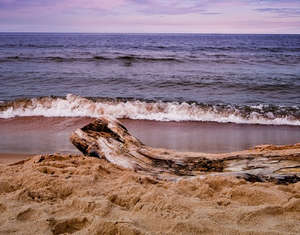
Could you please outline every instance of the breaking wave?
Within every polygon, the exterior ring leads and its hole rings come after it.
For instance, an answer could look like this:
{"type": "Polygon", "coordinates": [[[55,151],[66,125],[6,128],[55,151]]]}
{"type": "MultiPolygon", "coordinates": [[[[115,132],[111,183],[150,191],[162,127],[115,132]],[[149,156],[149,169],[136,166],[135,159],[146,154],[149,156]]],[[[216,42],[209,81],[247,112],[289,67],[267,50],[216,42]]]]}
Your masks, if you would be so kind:
{"type": "Polygon", "coordinates": [[[103,115],[107,116],[111,116],[115,118],[122,118],[163,121],[205,121],[220,122],[224,123],[229,122],[233,123],[256,124],[287,125],[293,125],[300,126],[300,106],[287,107],[271,105],[241,106],[239,105],[216,105],[179,102],[146,101],[129,99],[90,98],[86,98],[71,94],[69,94],[65,97],[52,97],[28,98],[11,101],[0,102],[0,118],[10,118],[20,116],[34,116],[57,117],[98,117],[103,115]]]}

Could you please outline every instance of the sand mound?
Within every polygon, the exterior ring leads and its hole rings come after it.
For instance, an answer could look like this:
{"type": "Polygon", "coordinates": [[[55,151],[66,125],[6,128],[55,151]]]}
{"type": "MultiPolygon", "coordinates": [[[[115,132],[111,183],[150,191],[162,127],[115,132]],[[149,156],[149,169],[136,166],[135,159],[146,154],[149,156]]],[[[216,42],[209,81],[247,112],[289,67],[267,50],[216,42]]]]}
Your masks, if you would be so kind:
{"type": "Polygon", "coordinates": [[[118,167],[100,159],[81,156],[56,154],[50,155],[36,156],[12,165],[0,165],[0,234],[147,234],[297,234],[300,230],[300,183],[285,185],[277,185],[270,183],[252,183],[232,177],[208,177],[204,178],[196,177],[175,182],[157,181],[149,177],[118,167]]]}

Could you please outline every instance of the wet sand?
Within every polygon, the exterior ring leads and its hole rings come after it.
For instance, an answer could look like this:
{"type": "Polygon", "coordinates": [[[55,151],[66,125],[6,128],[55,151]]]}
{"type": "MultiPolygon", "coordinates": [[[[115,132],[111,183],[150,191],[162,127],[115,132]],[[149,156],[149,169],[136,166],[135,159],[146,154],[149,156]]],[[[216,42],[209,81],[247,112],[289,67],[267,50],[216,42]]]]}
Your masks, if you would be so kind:
{"type": "MultiPolygon", "coordinates": [[[[242,150],[250,148],[257,145],[266,144],[275,144],[279,145],[290,144],[294,144],[300,142],[300,127],[296,126],[249,125],[245,124],[228,124],[208,122],[164,122],[122,119],[121,120],[131,133],[147,145],[154,147],[159,147],[184,151],[215,153],[222,153],[242,150]]],[[[36,154],[57,152],[68,153],[78,153],[75,147],[70,143],[69,138],[72,132],[77,128],[80,128],[95,119],[91,118],[62,118],[30,117],[19,117],[8,119],[0,119],[0,153],[36,154]]]]}
{"type": "Polygon", "coordinates": [[[13,153],[15,154],[11,153],[10,154],[8,153],[0,153],[0,164],[9,164],[20,161],[24,159],[26,159],[34,155],[31,154],[23,154],[13,153]]]}
{"type": "Polygon", "coordinates": [[[56,118],[34,117],[18,117],[20,118],[0,119],[0,125],[1,129],[0,136],[0,153],[25,154],[34,154],[60,152],[78,153],[76,149],[72,145],[69,140],[71,132],[95,119],[87,118],[56,118]]]}
{"type": "Polygon", "coordinates": [[[224,153],[248,149],[257,145],[270,144],[280,145],[293,144],[300,142],[300,127],[292,126],[255,125],[245,124],[206,122],[162,122],[150,121],[130,120],[121,120],[131,133],[133,135],[137,137],[144,143],[153,147],[158,147],[183,151],[211,153],[224,153]]]}

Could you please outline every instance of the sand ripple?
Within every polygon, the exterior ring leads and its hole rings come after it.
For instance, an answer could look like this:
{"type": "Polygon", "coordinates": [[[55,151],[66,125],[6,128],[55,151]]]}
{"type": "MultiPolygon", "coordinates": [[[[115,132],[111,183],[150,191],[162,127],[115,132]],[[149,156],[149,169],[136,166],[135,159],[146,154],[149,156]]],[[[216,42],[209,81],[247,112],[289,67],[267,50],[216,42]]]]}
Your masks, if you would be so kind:
{"type": "Polygon", "coordinates": [[[300,230],[300,183],[285,185],[275,185],[271,183],[251,183],[237,178],[220,176],[216,177],[196,178],[174,182],[158,181],[118,167],[100,159],[71,155],[64,155],[57,154],[51,155],[35,156],[19,163],[11,165],[0,165],[0,234],[147,234],[297,234],[300,230]]]}

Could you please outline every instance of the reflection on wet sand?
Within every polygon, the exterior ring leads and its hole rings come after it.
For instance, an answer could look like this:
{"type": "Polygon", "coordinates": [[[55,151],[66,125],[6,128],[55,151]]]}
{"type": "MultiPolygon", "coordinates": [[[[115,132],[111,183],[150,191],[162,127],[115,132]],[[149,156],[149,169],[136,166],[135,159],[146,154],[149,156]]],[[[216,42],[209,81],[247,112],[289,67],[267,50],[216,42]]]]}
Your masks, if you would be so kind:
{"type": "MultiPolygon", "coordinates": [[[[123,119],[121,120],[131,133],[147,145],[155,147],[160,147],[182,151],[202,152],[213,153],[229,152],[247,149],[254,146],[264,144],[294,144],[300,141],[300,127],[294,126],[283,126],[234,124],[230,123],[226,124],[209,122],[164,122],[123,119]]],[[[0,153],[13,153],[32,154],[60,152],[79,153],[69,141],[70,134],[77,128],[81,127],[95,119],[91,118],[40,117],[20,117],[8,119],[0,119],[0,125],[1,129],[0,136],[0,153]]]]}

